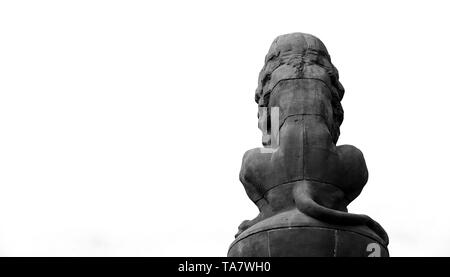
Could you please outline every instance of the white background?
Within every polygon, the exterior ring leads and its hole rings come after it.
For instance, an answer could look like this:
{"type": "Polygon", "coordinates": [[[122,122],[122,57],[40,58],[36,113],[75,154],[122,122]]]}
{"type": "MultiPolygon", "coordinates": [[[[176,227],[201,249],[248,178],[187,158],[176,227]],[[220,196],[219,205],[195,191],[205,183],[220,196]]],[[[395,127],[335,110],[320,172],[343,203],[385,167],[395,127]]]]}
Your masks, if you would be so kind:
{"type": "Polygon", "coordinates": [[[449,122],[450,96],[448,85],[450,68],[449,7],[444,1],[230,1],[2,1],[0,5],[0,256],[225,256],[240,222],[255,217],[258,210],[247,197],[238,179],[242,155],[246,150],[260,145],[261,135],[257,127],[257,107],[253,100],[258,75],[272,40],[278,35],[298,31],[314,34],[326,44],[347,92],[342,103],[345,113],[339,144],[353,144],[364,152],[370,174],[366,188],[348,209],[352,212],[366,213],[381,223],[391,236],[391,256],[450,256],[449,122]]]}

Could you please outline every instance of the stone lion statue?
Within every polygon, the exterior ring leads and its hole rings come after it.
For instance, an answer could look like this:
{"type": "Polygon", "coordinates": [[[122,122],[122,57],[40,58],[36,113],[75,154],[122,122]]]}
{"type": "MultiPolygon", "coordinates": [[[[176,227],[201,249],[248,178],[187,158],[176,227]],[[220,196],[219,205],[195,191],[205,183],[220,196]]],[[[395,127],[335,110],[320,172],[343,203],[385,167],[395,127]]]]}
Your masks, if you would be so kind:
{"type": "MultiPolygon", "coordinates": [[[[374,231],[388,245],[388,237],[385,231],[376,221],[365,215],[348,213],[347,206],[360,194],[368,179],[368,172],[362,152],[353,145],[336,146],[340,133],[339,129],[343,119],[343,110],[340,102],[344,95],[344,89],[339,80],[338,72],[331,62],[327,49],[319,39],[311,35],[302,33],[293,33],[277,37],[272,44],[266,57],[264,66],[260,73],[255,98],[259,107],[271,110],[277,106],[279,114],[279,126],[271,126],[271,112],[259,113],[259,126],[266,126],[265,131],[269,134],[276,131],[278,135],[278,143],[270,153],[259,148],[251,149],[244,154],[241,170],[239,176],[248,196],[256,205],[260,212],[256,218],[242,222],[237,236],[251,226],[278,213],[292,209],[296,209],[308,216],[327,223],[338,225],[364,225],[374,231]]],[[[265,148],[270,147],[270,141],[264,141],[265,148]]]]}

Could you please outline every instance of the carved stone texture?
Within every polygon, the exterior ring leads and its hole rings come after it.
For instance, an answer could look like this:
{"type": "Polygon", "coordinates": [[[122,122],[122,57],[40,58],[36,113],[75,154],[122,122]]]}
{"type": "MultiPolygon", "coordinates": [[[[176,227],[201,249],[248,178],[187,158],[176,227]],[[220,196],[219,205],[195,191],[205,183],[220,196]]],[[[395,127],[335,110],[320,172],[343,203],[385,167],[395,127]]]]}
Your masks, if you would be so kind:
{"type": "Polygon", "coordinates": [[[385,231],[376,221],[365,215],[348,213],[347,207],[361,192],[368,179],[368,173],[363,154],[359,149],[351,145],[336,146],[340,133],[339,128],[343,120],[343,110],[340,103],[344,95],[344,88],[340,83],[337,69],[332,64],[327,49],[319,39],[311,35],[302,33],[293,33],[276,37],[265,59],[265,64],[260,73],[255,98],[259,108],[259,127],[263,132],[263,148],[251,149],[244,154],[239,177],[249,197],[257,206],[260,212],[256,218],[242,222],[235,239],[230,248],[227,256],[388,256],[388,237],[385,231]]]}

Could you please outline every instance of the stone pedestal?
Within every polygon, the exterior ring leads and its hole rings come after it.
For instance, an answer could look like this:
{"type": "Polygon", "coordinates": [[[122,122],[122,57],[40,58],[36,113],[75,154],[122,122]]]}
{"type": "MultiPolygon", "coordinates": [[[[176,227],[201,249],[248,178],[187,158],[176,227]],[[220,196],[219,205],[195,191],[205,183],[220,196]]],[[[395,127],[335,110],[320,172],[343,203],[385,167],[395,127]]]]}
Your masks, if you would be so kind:
{"type": "Polygon", "coordinates": [[[266,219],[254,225],[239,235],[231,245],[228,252],[228,257],[389,257],[388,248],[383,244],[383,240],[377,236],[374,232],[364,225],[360,226],[341,226],[331,225],[317,220],[302,213],[296,209],[292,209],[266,219]]]}

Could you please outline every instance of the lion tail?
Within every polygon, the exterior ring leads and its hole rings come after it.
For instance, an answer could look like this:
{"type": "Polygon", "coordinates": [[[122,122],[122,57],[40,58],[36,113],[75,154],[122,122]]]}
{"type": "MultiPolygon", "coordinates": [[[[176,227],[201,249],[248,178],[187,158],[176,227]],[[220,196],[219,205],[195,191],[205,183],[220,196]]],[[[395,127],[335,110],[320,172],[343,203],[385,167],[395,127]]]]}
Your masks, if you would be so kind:
{"type": "Polygon", "coordinates": [[[381,225],[367,215],[350,213],[342,211],[331,209],[321,205],[314,200],[310,192],[309,187],[313,185],[307,180],[297,181],[293,189],[293,194],[296,206],[299,210],[305,214],[317,219],[331,224],[342,225],[348,225],[352,226],[357,225],[366,225],[377,234],[380,238],[384,240],[385,244],[388,245],[389,241],[388,235],[381,225]]]}

